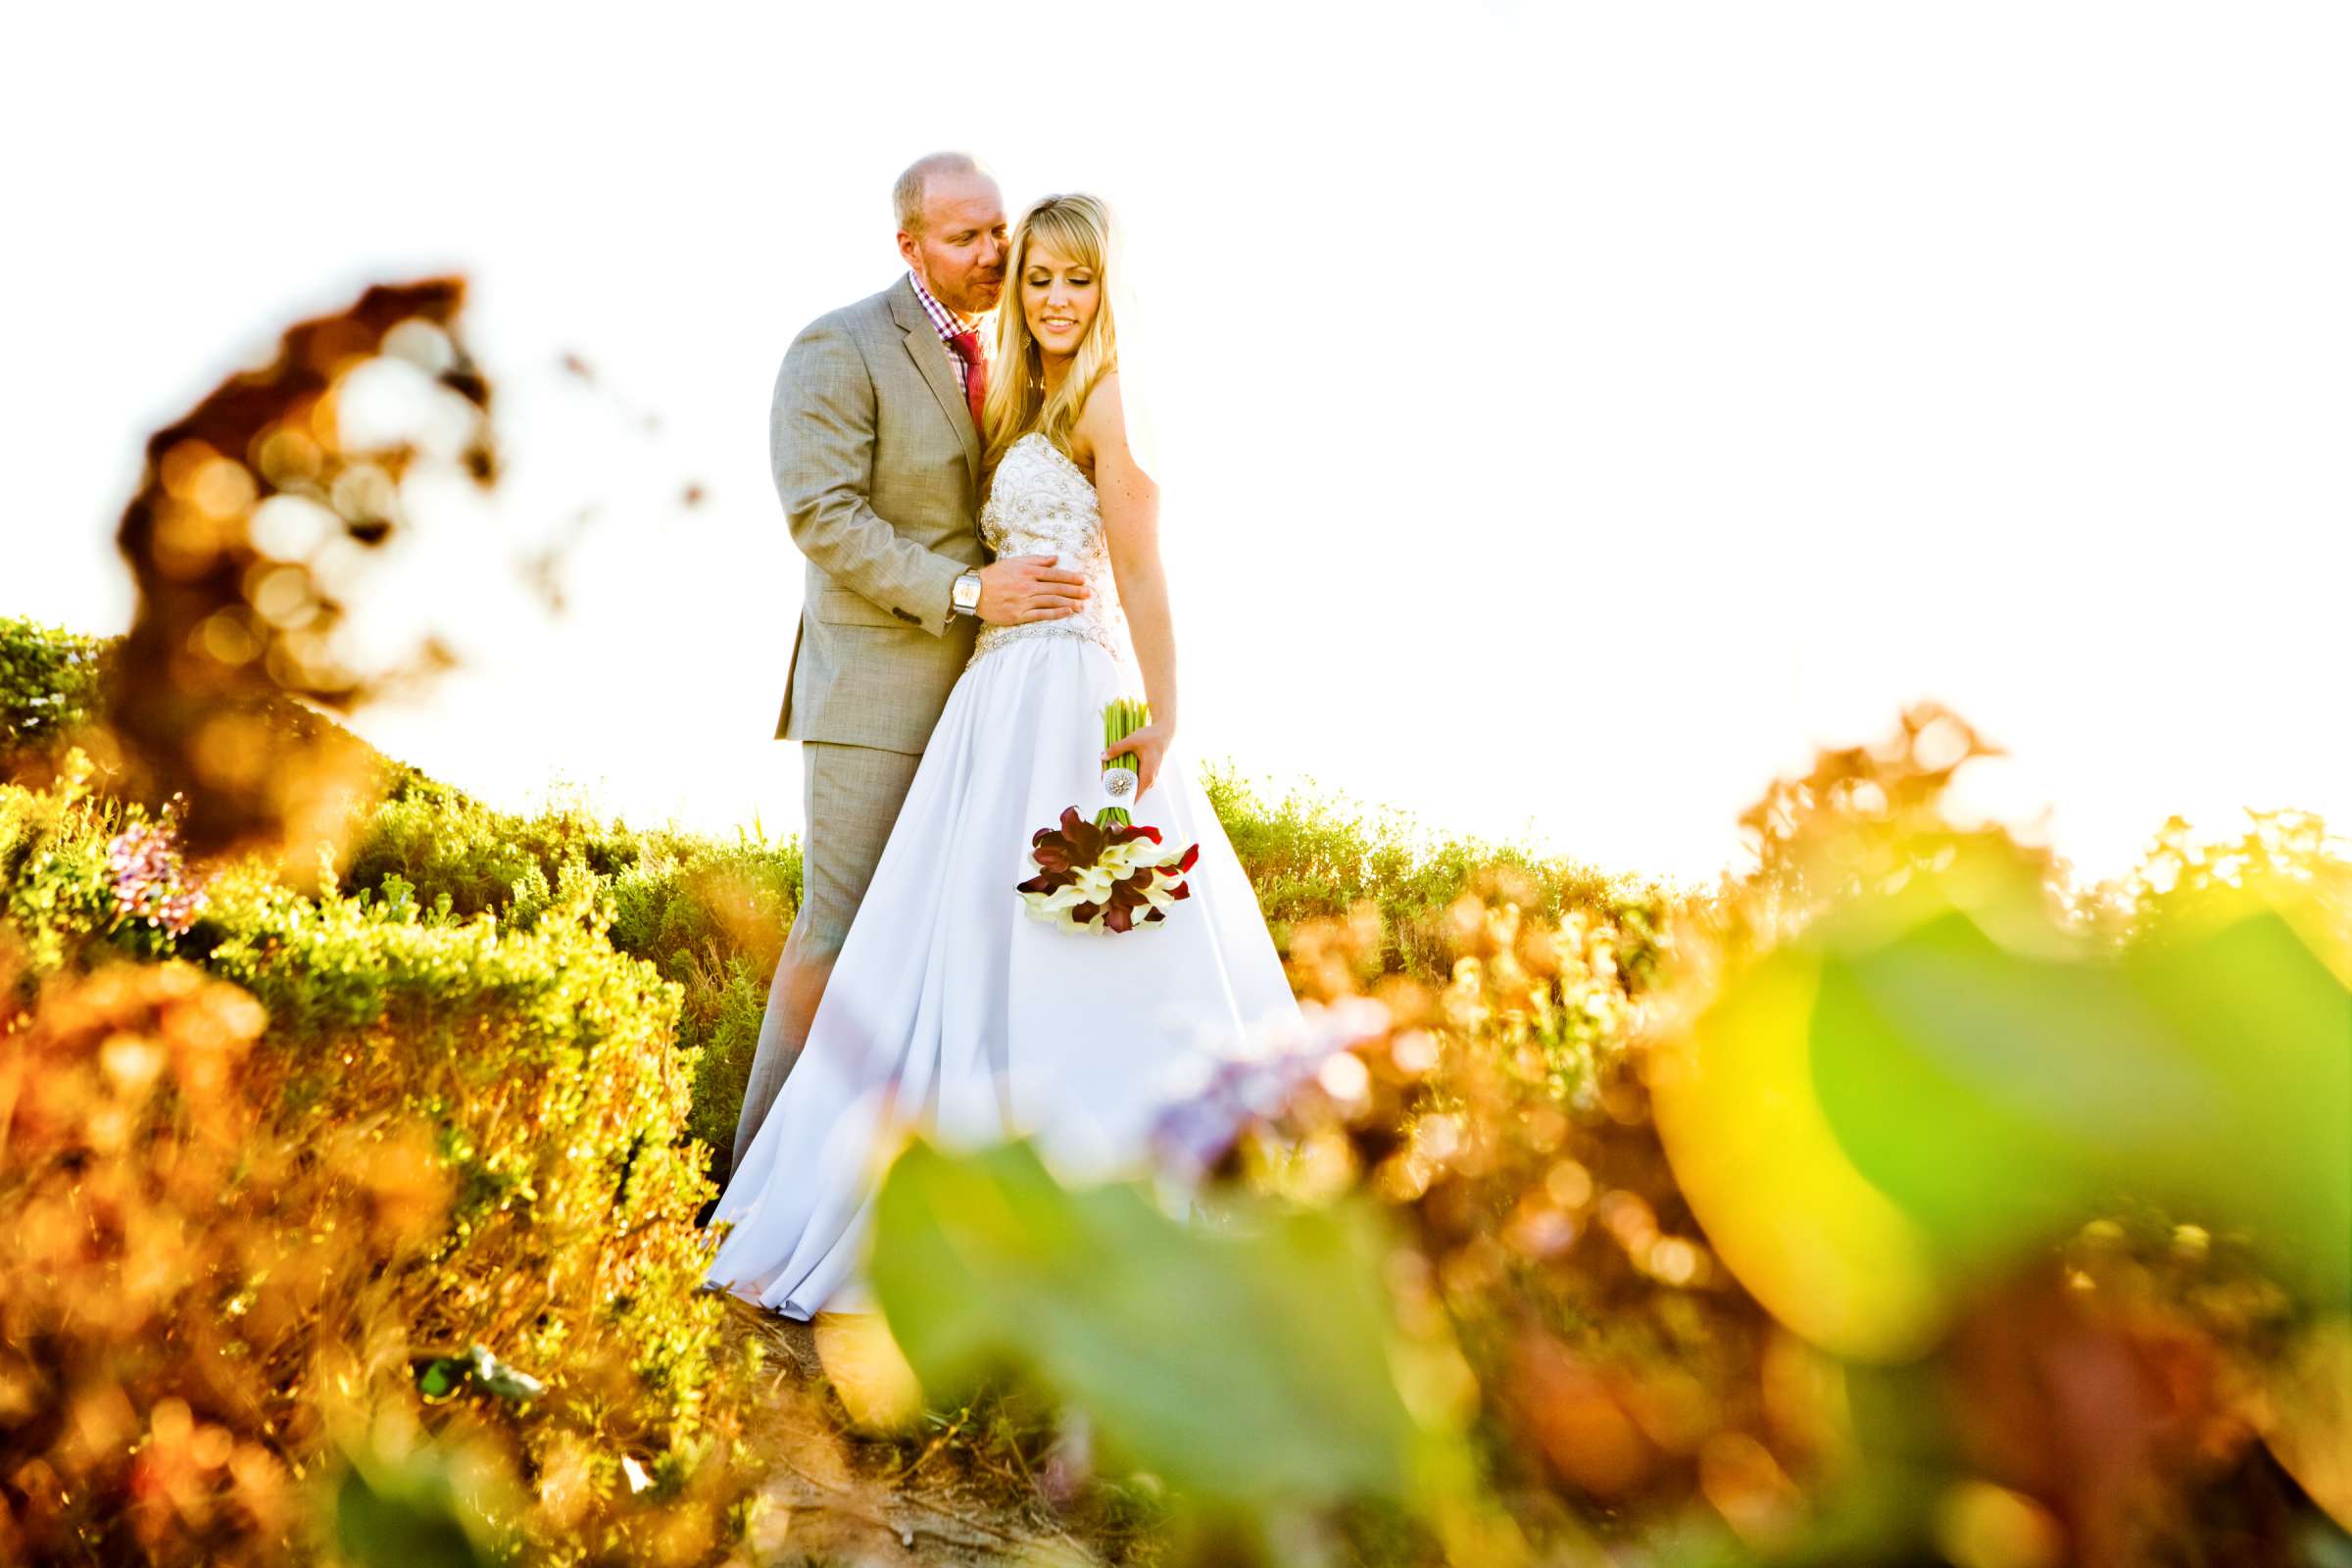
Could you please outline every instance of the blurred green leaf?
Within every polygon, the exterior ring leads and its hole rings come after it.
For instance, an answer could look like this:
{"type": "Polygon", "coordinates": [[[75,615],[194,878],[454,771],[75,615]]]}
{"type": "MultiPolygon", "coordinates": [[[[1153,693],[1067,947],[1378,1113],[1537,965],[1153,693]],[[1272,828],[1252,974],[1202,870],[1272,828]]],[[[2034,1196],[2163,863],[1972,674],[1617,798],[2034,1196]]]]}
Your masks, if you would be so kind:
{"type": "Polygon", "coordinates": [[[1249,1233],[1217,1233],[1165,1216],[1133,1185],[1064,1191],[1024,1143],[956,1157],[917,1142],[898,1158],[878,1198],[872,1279],[893,1332],[929,1390],[967,1385],[1004,1361],[1027,1365],[1091,1410],[1139,1464],[1201,1497],[1254,1505],[1370,1494],[1409,1495],[1433,1436],[1417,1426],[1398,1396],[1389,1358],[1389,1314],[1378,1273],[1379,1242],[1367,1217],[1354,1210],[1263,1210],[1249,1233]]]}
{"type": "MultiPolygon", "coordinates": [[[[2001,946],[1971,913],[1949,908],[1866,944],[1845,944],[1822,957],[1808,1031],[1813,1088],[1834,1130],[1857,1169],[1922,1223],[1957,1261],[1976,1261],[2010,1250],[2023,1235],[2075,1216],[2118,1168],[2139,1167],[2204,1133],[2211,1115],[2203,1076],[2166,1045],[2164,1024],[2112,964],[2023,956],[2001,946]]],[[[1888,918],[1886,908],[1864,906],[1857,921],[1888,918]]]]}
{"type": "Polygon", "coordinates": [[[1858,1171],[1912,1215],[1956,1262],[1986,1263],[2121,1192],[2160,1199],[2194,1216],[2242,1224],[2278,1266],[2328,1300],[2343,1300],[2352,1269],[2352,998],[2283,919],[2268,911],[2181,938],[2162,931],[2141,937],[2119,959],[2102,953],[2070,954],[2054,927],[2031,933],[2016,909],[1986,913],[1948,907],[1920,919],[1920,895],[1850,908],[1825,943],[1808,1029],[1812,1086],[1833,1132],[1858,1171]],[[1987,924],[2036,949],[2025,955],[1991,936],[1987,924]]]}
{"type": "Polygon", "coordinates": [[[486,1540],[484,1528],[461,1496],[450,1459],[433,1450],[419,1450],[393,1462],[366,1455],[351,1455],[333,1494],[333,1532],[337,1552],[365,1568],[488,1568],[502,1560],[486,1540]]]}
{"type": "Polygon", "coordinates": [[[2133,949],[2129,964],[2134,985],[2167,1023],[2181,1052],[2204,1071],[2213,1124],[2209,1136],[2171,1152],[2170,1163],[2256,1232],[2283,1271],[2319,1298],[2341,1304],[2352,1300],[2352,993],[2279,912],[2267,909],[2162,932],[2133,949]]]}

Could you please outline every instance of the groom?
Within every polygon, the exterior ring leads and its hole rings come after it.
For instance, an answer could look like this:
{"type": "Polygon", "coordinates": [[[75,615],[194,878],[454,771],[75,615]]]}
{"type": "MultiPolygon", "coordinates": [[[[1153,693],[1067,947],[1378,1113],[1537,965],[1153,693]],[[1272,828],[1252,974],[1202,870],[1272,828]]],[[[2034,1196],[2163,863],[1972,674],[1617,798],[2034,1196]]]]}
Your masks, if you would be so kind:
{"type": "Polygon", "coordinates": [[[894,186],[898,248],[908,273],[879,293],[817,318],[788,348],[771,405],[771,466],[794,543],[807,559],[803,608],[776,736],[803,742],[806,821],[802,900],[774,978],[735,1135],[733,1157],[739,1163],[801,1052],[834,958],[861,901],[935,722],[971,650],[979,622],[1009,624],[1073,614],[1087,594],[1082,575],[1042,555],[990,562],[976,526],[989,315],[1005,286],[1006,227],[1000,188],[984,167],[965,154],[936,153],[915,162],[894,186]]]}

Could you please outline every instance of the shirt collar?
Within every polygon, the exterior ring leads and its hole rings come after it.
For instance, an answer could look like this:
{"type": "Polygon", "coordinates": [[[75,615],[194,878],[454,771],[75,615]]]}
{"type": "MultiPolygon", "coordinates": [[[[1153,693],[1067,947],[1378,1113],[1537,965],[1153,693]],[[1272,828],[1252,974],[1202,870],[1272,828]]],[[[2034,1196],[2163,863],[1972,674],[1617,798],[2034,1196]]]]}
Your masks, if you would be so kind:
{"type": "Polygon", "coordinates": [[[965,331],[977,331],[983,318],[979,317],[965,317],[947,308],[937,300],[925,286],[921,278],[910,268],[907,276],[926,314],[944,341],[965,331]]]}

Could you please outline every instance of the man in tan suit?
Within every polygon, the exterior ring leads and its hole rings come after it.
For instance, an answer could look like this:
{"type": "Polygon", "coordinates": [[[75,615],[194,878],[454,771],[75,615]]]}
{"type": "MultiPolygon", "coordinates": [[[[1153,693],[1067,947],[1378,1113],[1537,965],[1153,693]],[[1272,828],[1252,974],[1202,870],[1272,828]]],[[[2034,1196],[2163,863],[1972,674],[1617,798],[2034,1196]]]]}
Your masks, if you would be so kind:
{"type": "Polygon", "coordinates": [[[771,464],[793,540],[807,560],[803,609],[776,736],[803,742],[806,819],[803,897],[772,985],[733,1144],[739,1162],[801,1052],[830,968],[870,880],[930,734],[970,653],[979,621],[1007,624],[1072,614],[1086,596],[1083,576],[1041,555],[990,562],[976,525],[981,446],[977,416],[986,386],[985,317],[1004,293],[1006,229],[1001,192],[984,168],[963,154],[926,156],[902,174],[894,191],[898,248],[909,270],[884,291],[812,321],[786,351],[771,406],[771,464]]]}

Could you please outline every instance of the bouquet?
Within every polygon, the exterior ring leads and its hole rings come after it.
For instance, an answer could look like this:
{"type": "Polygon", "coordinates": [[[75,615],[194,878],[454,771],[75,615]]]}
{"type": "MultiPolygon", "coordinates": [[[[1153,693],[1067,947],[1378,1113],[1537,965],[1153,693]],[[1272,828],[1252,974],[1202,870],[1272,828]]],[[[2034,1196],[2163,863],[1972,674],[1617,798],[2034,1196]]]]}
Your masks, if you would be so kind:
{"type": "MultiPolygon", "coordinates": [[[[1156,827],[1132,824],[1124,804],[1134,799],[1140,782],[1138,760],[1127,754],[1105,764],[1102,779],[1105,804],[1089,824],[1074,805],[1062,810],[1058,824],[1034,833],[1029,858],[1039,873],[1015,886],[1033,915],[1078,929],[1123,933],[1164,919],[1170,906],[1190,896],[1184,877],[1199,858],[1198,843],[1179,852],[1162,845],[1156,827]]],[[[1146,703],[1120,698],[1103,709],[1105,746],[1114,745],[1150,722],[1146,703]]]]}

